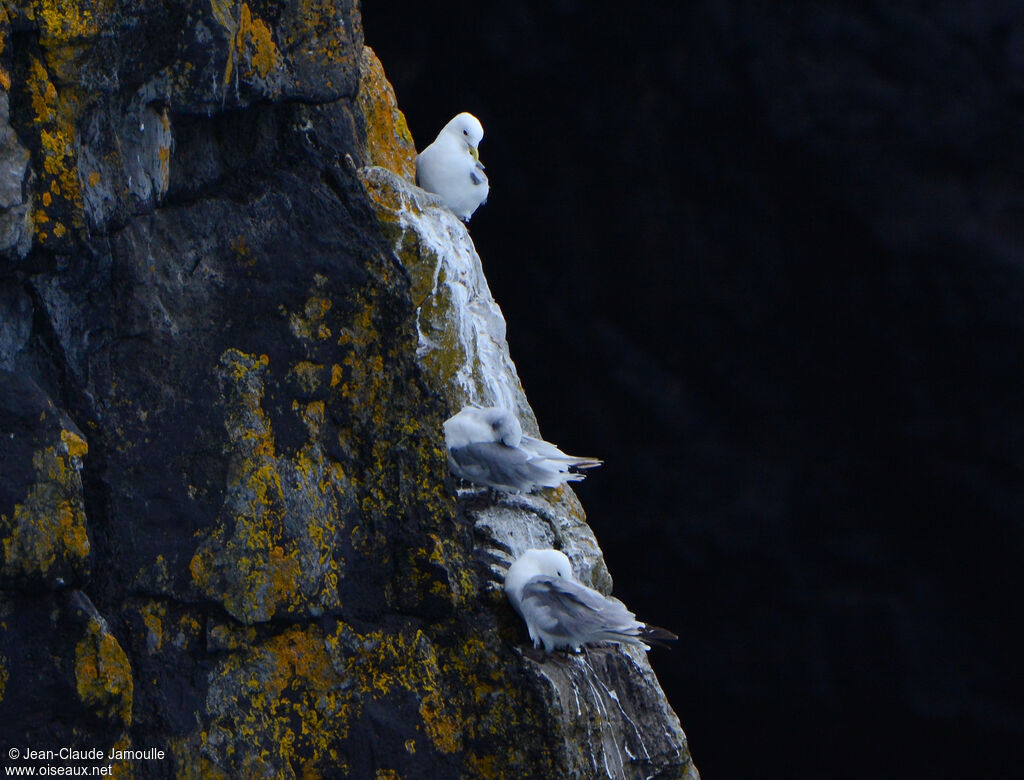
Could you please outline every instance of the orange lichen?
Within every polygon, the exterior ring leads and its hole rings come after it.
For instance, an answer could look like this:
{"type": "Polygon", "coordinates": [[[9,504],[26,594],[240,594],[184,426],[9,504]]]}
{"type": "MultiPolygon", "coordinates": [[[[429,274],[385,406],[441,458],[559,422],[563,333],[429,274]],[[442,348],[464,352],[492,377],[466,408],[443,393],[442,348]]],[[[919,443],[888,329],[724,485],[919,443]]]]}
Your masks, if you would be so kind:
{"type": "Polygon", "coordinates": [[[79,699],[97,715],[105,719],[117,719],[126,727],[131,725],[134,686],[131,667],[126,655],[112,634],[97,619],[91,618],[88,624],[85,635],[77,644],[75,654],[75,678],[79,699]]]}
{"type": "Polygon", "coordinates": [[[103,17],[108,16],[115,6],[113,0],[92,0],[88,2],[81,2],[74,0],[36,0],[28,10],[40,25],[41,42],[45,48],[52,48],[79,40],[94,38],[99,34],[103,17]]]}
{"type": "Polygon", "coordinates": [[[62,429],[60,435],[67,451],[70,456],[76,458],[83,458],[88,452],[88,446],[85,440],[75,432],[64,429],[62,429]]]}
{"type": "Polygon", "coordinates": [[[2,541],[4,555],[3,570],[6,574],[46,576],[55,568],[84,571],[90,551],[84,509],[78,458],[85,453],[85,442],[69,431],[62,431],[62,437],[68,437],[63,446],[45,448],[34,453],[33,458],[36,480],[23,501],[15,505],[11,517],[0,515],[0,533],[6,534],[2,541]]]}
{"type": "Polygon", "coordinates": [[[248,55],[248,59],[252,67],[260,76],[265,78],[280,63],[280,54],[273,40],[271,31],[267,25],[257,17],[253,16],[247,3],[242,3],[239,23],[234,45],[240,55],[248,55]]]}
{"type": "Polygon", "coordinates": [[[292,333],[298,338],[309,340],[321,341],[331,337],[331,330],[324,320],[334,304],[329,298],[314,294],[309,297],[305,303],[303,311],[291,314],[289,320],[292,333]]]}
{"type": "MultiPolygon", "coordinates": [[[[333,553],[334,542],[343,523],[340,505],[348,488],[346,475],[340,465],[330,462],[313,438],[290,457],[278,455],[272,424],[262,407],[264,375],[270,363],[266,356],[258,357],[230,349],[221,358],[221,375],[227,386],[228,414],[224,424],[233,448],[221,523],[201,544],[189,564],[193,582],[204,594],[221,602],[235,618],[247,623],[269,619],[282,609],[288,611],[336,606],[338,597],[336,586],[342,563],[333,553]],[[286,525],[286,508],[292,500],[308,507],[301,524],[286,525]]],[[[296,405],[312,437],[324,420],[324,402],[316,401],[296,405]]],[[[297,373],[301,375],[306,369],[298,365],[297,373]]]]}
{"type": "Polygon", "coordinates": [[[144,624],[147,630],[146,643],[147,651],[152,654],[160,650],[164,642],[163,619],[166,615],[166,608],[158,602],[151,602],[143,607],[140,611],[144,624]]]}
{"type": "Polygon", "coordinates": [[[223,0],[212,0],[211,6],[214,17],[230,35],[231,46],[228,56],[222,83],[227,85],[231,82],[236,66],[243,77],[251,78],[257,75],[264,79],[281,66],[282,60],[279,50],[273,39],[273,33],[263,20],[253,15],[248,3],[242,3],[237,22],[230,11],[230,3],[223,0]]]}
{"type": "Polygon", "coordinates": [[[300,360],[293,366],[292,371],[298,381],[299,385],[305,393],[313,393],[319,388],[323,366],[312,361],[300,360]]]}
{"type": "Polygon", "coordinates": [[[386,78],[382,65],[371,48],[364,47],[361,63],[361,79],[356,105],[364,123],[365,132],[366,158],[370,164],[383,167],[411,182],[415,180],[415,144],[403,113],[399,110],[393,88],[386,78]]]}
{"type": "Polygon", "coordinates": [[[81,227],[84,223],[82,196],[78,178],[75,131],[80,101],[70,87],[59,93],[42,61],[30,56],[28,60],[28,73],[26,84],[33,116],[33,129],[37,135],[41,155],[42,175],[35,191],[35,208],[33,218],[36,229],[36,240],[45,245],[52,235],[59,239],[66,235],[69,225],[57,221],[52,231],[47,232],[39,229],[52,218],[44,209],[56,208],[56,212],[70,219],[71,227],[81,227]]]}
{"type": "Polygon", "coordinates": [[[211,719],[209,731],[219,739],[244,736],[251,752],[233,757],[235,776],[266,776],[280,773],[273,768],[304,761],[306,777],[323,765],[335,768],[337,759],[337,739],[344,739],[354,703],[350,687],[337,671],[320,630],[314,626],[291,628],[259,645],[241,649],[212,674],[208,702],[211,719]]]}

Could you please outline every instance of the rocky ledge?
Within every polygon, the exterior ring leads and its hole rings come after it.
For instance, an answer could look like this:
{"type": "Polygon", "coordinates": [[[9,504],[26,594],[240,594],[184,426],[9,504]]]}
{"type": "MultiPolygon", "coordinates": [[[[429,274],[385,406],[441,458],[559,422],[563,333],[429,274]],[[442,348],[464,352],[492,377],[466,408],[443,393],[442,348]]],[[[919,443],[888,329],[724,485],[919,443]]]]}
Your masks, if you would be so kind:
{"type": "Polygon", "coordinates": [[[357,4],[72,2],[0,5],[0,601],[0,739],[4,749],[123,751],[114,772],[137,777],[697,777],[682,730],[642,652],[602,647],[577,656],[535,654],[500,588],[506,563],[526,546],[558,546],[569,554],[582,580],[606,592],[612,584],[581,507],[570,489],[499,499],[455,486],[447,471],[440,423],[466,402],[505,403],[538,430],[507,350],[504,324],[465,226],[410,182],[415,147],[379,62],[364,44],[357,4]]]}

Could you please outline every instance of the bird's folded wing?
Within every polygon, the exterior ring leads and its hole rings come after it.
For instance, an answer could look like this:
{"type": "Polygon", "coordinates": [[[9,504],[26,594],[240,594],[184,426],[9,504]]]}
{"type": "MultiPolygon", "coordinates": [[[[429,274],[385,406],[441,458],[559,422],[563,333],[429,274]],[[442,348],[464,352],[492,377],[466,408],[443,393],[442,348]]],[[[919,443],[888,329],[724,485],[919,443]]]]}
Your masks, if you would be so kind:
{"type": "Polygon", "coordinates": [[[488,184],[488,179],[483,164],[477,161],[474,168],[470,173],[470,177],[475,185],[488,184]]]}
{"type": "Polygon", "coordinates": [[[546,484],[551,481],[551,471],[537,464],[527,452],[495,442],[478,442],[450,449],[449,453],[461,476],[479,484],[487,484],[505,486],[517,490],[529,490],[535,484],[546,484]]]}
{"type": "Polygon", "coordinates": [[[564,453],[554,445],[546,441],[523,435],[520,443],[521,447],[549,460],[559,462],[577,468],[589,468],[601,465],[602,461],[594,458],[573,456],[564,453]]]}
{"type": "Polygon", "coordinates": [[[557,577],[539,575],[530,579],[524,587],[521,599],[524,615],[549,634],[571,637],[575,640],[586,641],[597,639],[611,633],[635,633],[637,624],[634,615],[619,602],[608,599],[572,581],[557,577]]]}

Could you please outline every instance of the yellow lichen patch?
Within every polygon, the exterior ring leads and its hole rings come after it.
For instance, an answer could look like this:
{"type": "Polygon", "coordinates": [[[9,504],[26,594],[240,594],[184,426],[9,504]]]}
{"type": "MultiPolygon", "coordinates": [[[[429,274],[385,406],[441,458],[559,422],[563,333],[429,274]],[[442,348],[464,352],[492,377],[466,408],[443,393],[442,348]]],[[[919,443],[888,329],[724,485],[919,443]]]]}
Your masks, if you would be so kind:
{"type": "Polygon", "coordinates": [[[151,654],[159,651],[162,647],[164,638],[163,627],[163,620],[166,616],[166,608],[160,602],[149,602],[140,611],[144,624],[147,630],[146,641],[147,652],[151,654]]]}
{"type": "Polygon", "coordinates": [[[321,381],[321,374],[323,370],[323,365],[309,361],[298,361],[292,368],[292,372],[296,378],[301,389],[308,394],[312,393],[319,389],[321,381]]]}
{"type": "Polygon", "coordinates": [[[47,447],[32,454],[36,480],[23,501],[15,505],[11,517],[0,516],[0,533],[5,537],[2,541],[4,556],[2,571],[8,575],[65,575],[72,572],[84,573],[90,551],[78,464],[68,452],[62,452],[66,447],[47,447]]]}
{"type": "Polygon", "coordinates": [[[375,780],[401,780],[401,777],[397,770],[389,769],[377,769],[375,773],[375,780]]]}
{"type": "Polygon", "coordinates": [[[75,654],[75,678],[79,699],[97,715],[105,719],[118,719],[126,727],[131,725],[132,719],[133,687],[132,670],[127,657],[114,636],[97,619],[91,618],[88,624],[85,635],[77,644],[75,654]]]}
{"type": "Polygon", "coordinates": [[[292,313],[289,317],[289,322],[292,333],[295,337],[306,340],[321,341],[330,338],[332,333],[325,321],[327,315],[333,305],[330,299],[318,294],[313,294],[307,299],[301,312],[292,313]]]}
{"type": "Polygon", "coordinates": [[[89,39],[98,35],[103,17],[109,14],[115,6],[114,0],[89,0],[85,3],[80,0],[35,0],[28,12],[34,16],[40,27],[40,39],[45,49],[69,43],[77,39],[89,39]]]}
{"type": "MultiPolygon", "coordinates": [[[[9,26],[10,22],[10,15],[6,3],[0,3],[0,56],[6,49],[10,30],[9,26]]],[[[3,68],[0,68],[0,86],[9,90],[10,86],[9,76],[3,68]]]]}
{"type": "Polygon", "coordinates": [[[252,68],[247,75],[252,75],[253,71],[265,78],[279,64],[281,57],[268,26],[257,17],[253,16],[247,3],[243,3],[241,7],[239,24],[235,39],[235,47],[238,53],[247,59],[252,68]]]}
{"type": "Polygon", "coordinates": [[[233,654],[211,674],[206,708],[210,715],[207,745],[228,744],[248,748],[248,752],[224,757],[231,765],[231,775],[236,777],[286,776],[284,769],[303,761],[305,777],[329,770],[336,771],[339,763],[338,741],[345,739],[355,703],[352,688],[337,671],[321,630],[315,626],[291,628],[257,646],[245,648],[233,654]]]}
{"type": "Polygon", "coordinates": [[[235,72],[236,62],[240,74],[247,79],[257,75],[265,79],[276,69],[281,66],[282,59],[271,30],[260,18],[253,15],[248,3],[242,3],[236,23],[231,10],[232,3],[224,0],[211,0],[211,7],[214,17],[230,35],[231,45],[227,60],[223,81],[225,85],[230,83],[235,72]]]}
{"type": "Polygon", "coordinates": [[[234,32],[237,27],[233,14],[234,0],[210,0],[211,11],[215,20],[226,30],[231,33],[231,38],[234,39],[234,32]]]}
{"type": "MultiPolygon", "coordinates": [[[[112,763],[112,767],[113,771],[110,777],[121,778],[128,780],[135,777],[135,762],[132,760],[119,760],[112,763]]],[[[131,736],[126,731],[120,739],[111,746],[111,751],[117,751],[122,752],[130,750],[132,746],[131,736]]]]}
{"type": "Polygon", "coordinates": [[[88,452],[88,446],[85,440],[79,434],[62,428],[61,433],[61,439],[65,446],[69,455],[73,457],[80,458],[84,457],[88,452]]]}
{"type": "Polygon", "coordinates": [[[69,227],[81,227],[84,223],[82,195],[77,172],[77,156],[75,150],[75,126],[80,108],[80,101],[69,86],[59,93],[42,61],[34,57],[29,57],[26,84],[33,116],[32,131],[37,132],[42,165],[41,178],[35,190],[35,210],[33,217],[37,240],[45,245],[52,235],[59,239],[66,235],[69,227]],[[70,225],[57,222],[49,233],[42,230],[54,214],[70,218],[70,225]],[[44,210],[52,208],[54,212],[48,213],[44,210]]]}
{"type": "Polygon", "coordinates": [[[427,734],[433,742],[436,748],[443,753],[456,753],[461,747],[461,729],[459,720],[446,710],[440,693],[431,691],[426,694],[421,701],[419,709],[420,715],[423,720],[427,734]]]}
{"type": "Polygon", "coordinates": [[[383,698],[397,691],[404,691],[415,695],[419,702],[418,710],[426,733],[436,749],[443,753],[454,753],[461,749],[461,728],[458,710],[453,707],[445,687],[436,650],[422,631],[391,634],[376,632],[360,637],[355,654],[346,659],[347,676],[355,680],[359,691],[370,698],[383,698]]]}
{"type": "Polygon", "coordinates": [[[232,615],[246,624],[266,620],[283,610],[290,612],[337,607],[337,582],[341,572],[341,561],[332,552],[343,523],[342,501],[349,488],[343,468],[326,458],[319,444],[312,440],[325,416],[322,400],[296,405],[312,438],[291,457],[278,454],[271,420],[262,408],[264,377],[270,360],[230,349],[221,357],[221,376],[226,386],[226,427],[232,450],[220,525],[201,543],[189,565],[193,583],[207,596],[221,602],[232,615]],[[288,506],[302,507],[289,523],[288,506]]]}
{"type": "Polygon", "coordinates": [[[364,47],[361,63],[361,78],[357,101],[357,108],[364,121],[365,129],[366,158],[370,164],[383,167],[411,182],[415,181],[415,144],[403,113],[399,110],[393,88],[386,78],[382,65],[372,49],[364,47]]]}
{"type": "Polygon", "coordinates": [[[238,25],[234,15],[234,0],[210,0],[211,11],[214,18],[228,34],[229,48],[223,81],[224,85],[229,85],[234,71],[234,63],[236,55],[235,48],[235,42],[238,25]]]}

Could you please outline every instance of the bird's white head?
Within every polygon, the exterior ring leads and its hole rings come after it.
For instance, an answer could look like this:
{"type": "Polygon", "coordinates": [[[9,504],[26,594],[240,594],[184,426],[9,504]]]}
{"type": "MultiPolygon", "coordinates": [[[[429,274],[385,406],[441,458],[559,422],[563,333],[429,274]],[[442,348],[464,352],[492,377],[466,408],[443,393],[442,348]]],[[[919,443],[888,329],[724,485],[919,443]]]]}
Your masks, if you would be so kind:
{"type": "Polygon", "coordinates": [[[478,160],[478,145],[482,141],[484,133],[481,123],[475,116],[467,112],[463,112],[454,117],[445,127],[442,132],[453,135],[465,141],[474,157],[478,160]]]}
{"type": "Polygon", "coordinates": [[[535,549],[526,550],[520,560],[526,558],[535,569],[535,574],[540,574],[548,576],[555,576],[566,579],[573,580],[573,572],[570,560],[563,552],[552,549],[541,550],[535,549]]]}
{"type": "Polygon", "coordinates": [[[491,428],[501,442],[510,447],[518,447],[523,436],[521,425],[513,412],[499,407],[489,407],[480,410],[481,416],[491,428]]]}
{"type": "Polygon", "coordinates": [[[536,549],[529,549],[522,553],[513,563],[508,570],[505,577],[505,591],[518,597],[528,580],[535,576],[541,575],[560,578],[574,581],[572,566],[568,557],[560,551],[551,549],[542,550],[536,549]]]}

